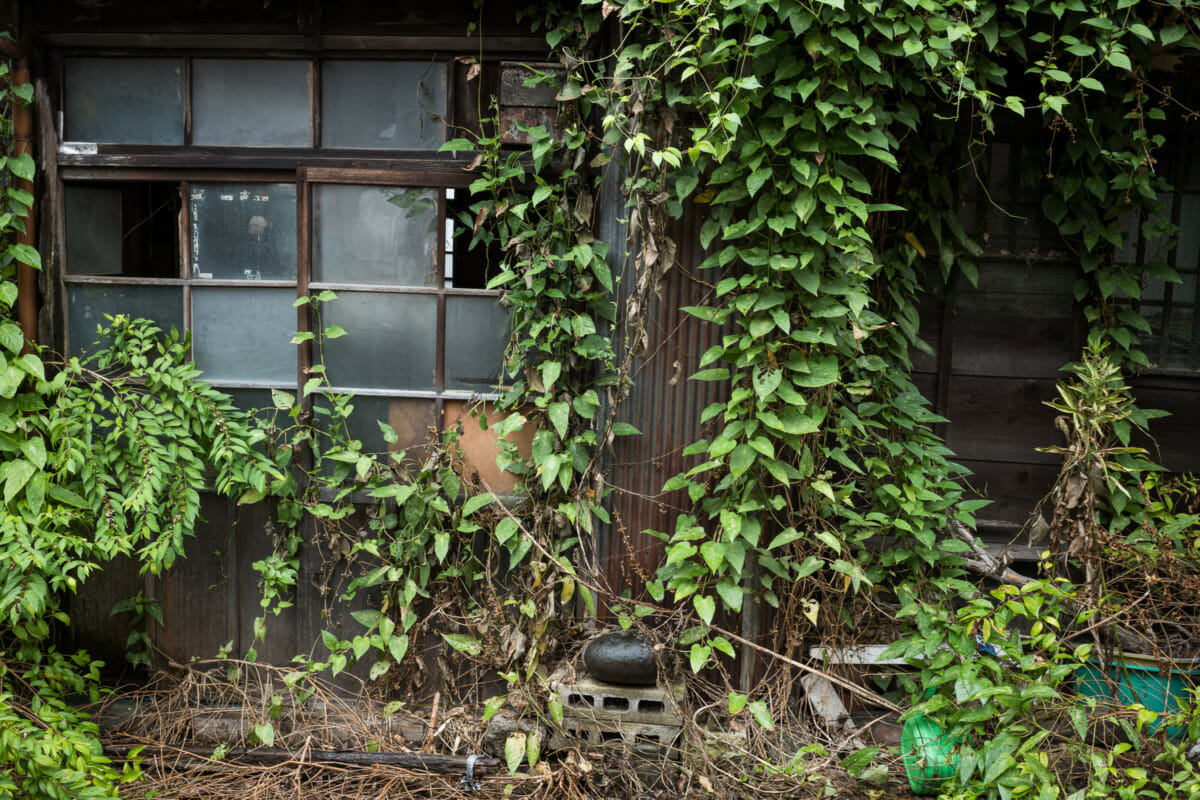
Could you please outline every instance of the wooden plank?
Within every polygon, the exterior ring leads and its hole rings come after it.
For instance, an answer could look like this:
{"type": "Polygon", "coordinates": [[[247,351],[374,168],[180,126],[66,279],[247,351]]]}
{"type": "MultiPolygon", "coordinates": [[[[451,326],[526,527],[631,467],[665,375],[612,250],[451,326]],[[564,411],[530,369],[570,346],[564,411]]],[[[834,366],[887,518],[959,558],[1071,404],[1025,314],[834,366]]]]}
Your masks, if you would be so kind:
{"type": "Polygon", "coordinates": [[[942,340],[943,325],[945,316],[942,301],[933,295],[923,293],[918,297],[917,308],[919,319],[919,337],[932,347],[935,353],[927,353],[910,346],[910,355],[915,371],[930,372],[937,372],[944,347],[942,340]]]}
{"type": "MultiPolygon", "coordinates": [[[[461,52],[477,54],[480,48],[480,38],[476,36],[440,35],[411,36],[383,35],[330,34],[320,37],[320,49],[327,51],[368,51],[461,52]]],[[[488,35],[484,41],[488,55],[505,54],[545,55],[546,50],[545,40],[541,37],[522,35],[488,35]]]]}
{"type": "Polygon", "coordinates": [[[441,160],[426,163],[421,167],[413,167],[410,162],[405,162],[406,168],[402,170],[384,167],[370,168],[336,167],[311,167],[305,170],[306,179],[313,183],[357,184],[424,187],[433,185],[467,189],[476,177],[475,172],[464,169],[464,164],[441,160]]]}
{"type": "Polygon", "coordinates": [[[1056,396],[1054,380],[1044,379],[955,376],[950,386],[946,442],[961,458],[1018,463],[1056,464],[1059,458],[1052,454],[1037,453],[1036,448],[1059,443],[1061,436],[1054,426],[1054,411],[1042,403],[1056,396]]]}
{"type": "Polygon", "coordinates": [[[186,556],[177,559],[173,567],[159,578],[155,591],[163,617],[163,626],[155,626],[151,639],[163,657],[176,663],[185,664],[193,657],[212,657],[229,641],[237,639],[236,614],[237,598],[234,519],[236,511],[231,501],[203,491],[201,495],[201,514],[203,521],[197,524],[193,536],[184,540],[186,556]]]}
{"type": "Polygon", "coordinates": [[[1149,429],[1151,439],[1140,441],[1141,445],[1151,450],[1153,458],[1173,472],[1200,471],[1200,402],[1200,383],[1186,378],[1177,382],[1163,383],[1144,382],[1140,385],[1135,384],[1134,391],[1137,404],[1143,409],[1157,409],[1170,412],[1171,416],[1151,421],[1149,429]]]}
{"type": "Polygon", "coordinates": [[[1049,317],[1008,313],[966,312],[958,311],[956,315],[953,342],[953,375],[1044,377],[1057,377],[1061,366],[1078,358],[1074,349],[1075,325],[1072,317],[1049,317]]]}
{"type": "Polygon", "coordinates": [[[221,182],[291,182],[295,180],[295,170],[251,170],[170,168],[166,169],[64,166],[58,169],[59,176],[65,181],[160,181],[179,182],[187,180],[221,182]]]}
{"type": "Polygon", "coordinates": [[[235,653],[243,657],[253,647],[256,651],[257,661],[279,665],[289,664],[297,653],[309,652],[313,642],[300,642],[296,636],[297,612],[294,607],[266,617],[266,635],[263,641],[255,641],[253,621],[265,613],[260,604],[261,592],[259,573],[251,567],[255,562],[268,558],[275,549],[276,531],[273,520],[276,516],[274,503],[262,502],[238,507],[235,531],[234,568],[230,580],[236,582],[236,605],[233,611],[238,639],[235,645],[235,653]]]}
{"type": "Polygon", "coordinates": [[[177,54],[185,51],[214,50],[228,51],[224,55],[239,53],[261,56],[266,51],[298,52],[304,50],[304,37],[298,34],[284,33],[222,33],[218,31],[206,32],[202,28],[184,33],[149,32],[52,31],[39,34],[39,43],[43,46],[55,48],[77,48],[84,49],[103,48],[109,51],[159,49],[177,54]]]}
{"type": "MultiPolygon", "coordinates": [[[[304,545],[301,549],[299,574],[295,603],[297,616],[294,653],[311,652],[316,660],[328,659],[329,653],[321,643],[321,632],[328,629],[342,639],[350,639],[367,631],[352,615],[354,611],[382,608],[382,598],[380,589],[359,588],[352,603],[345,602],[341,596],[351,581],[377,564],[368,562],[369,554],[358,554],[353,564],[348,563],[345,556],[358,538],[357,531],[368,524],[363,514],[357,512],[338,522],[308,519],[304,525],[304,545]]],[[[376,657],[372,650],[333,679],[334,684],[353,692],[361,689],[360,681],[366,681],[376,657]]]]}
{"type": "Polygon", "coordinates": [[[938,376],[932,373],[918,372],[914,372],[911,376],[913,382],[916,387],[926,399],[930,401],[932,405],[935,398],[938,386],[938,376]]]}
{"type": "MultiPolygon", "coordinates": [[[[974,474],[966,479],[973,490],[971,496],[983,497],[992,500],[991,504],[979,512],[979,517],[1024,524],[1042,497],[1051,490],[1058,475],[1059,465],[1055,464],[1007,463],[956,458],[955,462],[969,469],[974,474]]],[[[991,531],[984,531],[985,538],[990,541],[995,538],[991,531]]]]}
{"type": "Polygon", "coordinates": [[[110,615],[115,603],[135,596],[143,588],[143,580],[138,571],[138,564],[131,558],[123,557],[112,561],[81,584],[77,592],[65,601],[72,624],[66,630],[70,649],[85,649],[95,658],[105,662],[107,669],[115,673],[122,672],[126,666],[126,640],[135,629],[132,614],[110,615]]]}
{"type": "MultiPolygon", "coordinates": [[[[58,31],[41,33],[38,40],[43,46],[67,49],[86,49],[103,48],[118,55],[122,51],[160,50],[174,54],[220,50],[225,57],[241,55],[261,57],[264,53],[295,54],[311,51],[311,40],[302,34],[278,33],[249,34],[194,31],[183,33],[137,32],[58,31]]],[[[479,53],[481,38],[442,31],[421,35],[391,35],[327,34],[317,38],[317,47],[321,52],[408,53],[479,53]]],[[[546,45],[543,37],[512,33],[490,36],[485,41],[488,55],[545,57],[546,45]]]]}
{"type": "Polygon", "coordinates": [[[97,144],[94,152],[84,152],[87,148],[77,148],[69,152],[59,151],[58,158],[59,167],[170,169],[186,170],[193,175],[199,171],[227,169],[282,170],[292,171],[304,166],[313,167],[318,176],[312,179],[333,182],[340,171],[365,177],[361,180],[342,179],[335,182],[366,182],[370,172],[388,172],[392,183],[427,186],[438,185],[469,187],[476,175],[465,170],[463,162],[449,157],[437,157],[428,152],[366,150],[309,148],[173,147],[97,144]]]}

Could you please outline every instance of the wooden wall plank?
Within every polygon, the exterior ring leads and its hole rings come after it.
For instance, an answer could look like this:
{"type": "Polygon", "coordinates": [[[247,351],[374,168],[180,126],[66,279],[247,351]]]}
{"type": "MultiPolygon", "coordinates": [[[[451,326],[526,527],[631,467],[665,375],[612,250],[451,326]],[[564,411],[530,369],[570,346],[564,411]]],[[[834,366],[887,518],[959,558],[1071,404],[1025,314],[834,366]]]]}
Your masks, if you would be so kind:
{"type": "Polygon", "coordinates": [[[959,311],[956,316],[953,350],[953,371],[955,375],[1043,377],[1057,375],[1061,366],[1077,358],[1073,345],[1075,324],[1073,318],[1047,317],[1011,313],[1001,314],[959,311]]]}
{"type": "Polygon", "coordinates": [[[1055,385],[1052,380],[1027,378],[955,376],[951,384],[946,442],[948,446],[962,459],[1028,464],[1056,464],[1058,456],[1036,452],[1036,448],[1059,443],[1060,437],[1053,424],[1055,413],[1042,402],[1055,397],[1055,385]]]}
{"type": "Polygon", "coordinates": [[[125,654],[127,637],[134,630],[132,614],[110,615],[116,603],[136,595],[144,586],[144,580],[138,573],[137,565],[132,558],[120,558],[108,564],[104,570],[93,574],[80,586],[78,593],[68,599],[67,609],[72,622],[65,634],[71,648],[87,650],[92,656],[105,662],[108,674],[119,674],[127,669],[125,654]]]}
{"type": "Polygon", "coordinates": [[[237,643],[237,568],[233,502],[204,492],[201,496],[202,521],[197,525],[193,536],[185,540],[186,557],[177,559],[173,567],[158,579],[155,591],[163,615],[163,626],[156,629],[152,638],[162,657],[184,665],[193,657],[212,657],[229,642],[237,643]]]}
{"type": "Polygon", "coordinates": [[[992,504],[977,513],[979,518],[994,519],[1020,523],[1024,523],[1037,505],[1038,501],[1051,490],[1059,472],[1058,464],[1027,464],[957,459],[957,463],[971,470],[973,474],[968,480],[974,495],[992,500],[992,504]]]}
{"type": "Polygon", "coordinates": [[[1151,440],[1142,445],[1153,451],[1156,460],[1173,472],[1200,471],[1200,382],[1193,379],[1181,379],[1172,385],[1136,384],[1134,389],[1137,404],[1144,409],[1158,409],[1170,412],[1171,416],[1151,421],[1150,426],[1151,440]]]}

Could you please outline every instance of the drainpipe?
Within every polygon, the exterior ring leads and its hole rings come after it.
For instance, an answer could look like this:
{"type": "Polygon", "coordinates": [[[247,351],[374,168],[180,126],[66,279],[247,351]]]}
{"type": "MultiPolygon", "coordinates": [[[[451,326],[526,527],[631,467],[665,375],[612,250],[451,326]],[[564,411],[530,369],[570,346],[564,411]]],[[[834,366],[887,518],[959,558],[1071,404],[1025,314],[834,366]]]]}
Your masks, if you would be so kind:
{"type": "MultiPolygon", "coordinates": [[[[18,320],[26,344],[23,351],[29,352],[31,343],[36,344],[37,318],[37,307],[36,298],[37,284],[34,268],[18,261],[17,272],[18,297],[17,302],[18,320]]],[[[17,103],[13,108],[14,155],[19,156],[24,153],[31,153],[33,141],[33,114],[31,105],[17,103]]],[[[0,37],[0,54],[14,62],[12,73],[12,87],[30,83],[29,61],[21,45],[12,39],[0,37]]],[[[32,204],[23,218],[24,231],[18,233],[17,242],[35,248],[35,228],[34,211],[32,204]]],[[[34,187],[31,180],[18,179],[15,186],[33,196],[34,187]]]]}
{"type": "MultiPolygon", "coordinates": [[[[35,271],[32,266],[18,262],[17,273],[18,299],[18,321],[26,342],[25,349],[28,353],[30,343],[36,344],[37,318],[37,306],[36,299],[37,285],[35,271]]],[[[31,105],[18,103],[13,107],[14,143],[14,155],[31,154],[33,141],[33,114],[31,105]]],[[[30,82],[30,71],[28,58],[20,54],[19,46],[9,40],[0,40],[0,51],[10,57],[17,55],[13,71],[12,85],[16,87],[30,82]]],[[[17,239],[20,244],[35,247],[35,225],[34,210],[32,204],[23,217],[24,230],[19,232],[17,239]]],[[[15,187],[33,195],[34,188],[31,180],[18,179],[15,187]]]]}

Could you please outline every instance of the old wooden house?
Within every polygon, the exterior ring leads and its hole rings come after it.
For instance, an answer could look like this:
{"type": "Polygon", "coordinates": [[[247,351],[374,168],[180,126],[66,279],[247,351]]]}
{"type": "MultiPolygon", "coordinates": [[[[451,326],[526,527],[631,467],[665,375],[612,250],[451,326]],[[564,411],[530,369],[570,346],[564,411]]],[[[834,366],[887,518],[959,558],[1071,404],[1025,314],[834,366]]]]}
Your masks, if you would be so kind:
{"type": "MultiPolygon", "coordinates": [[[[544,42],[519,18],[517,2],[462,3],[293,0],[44,0],[20,5],[19,36],[7,53],[25,62],[35,89],[33,146],[38,158],[36,240],[46,265],[37,279],[36,331],[39,341],[69,355],[88,351],[103,314],[143,315],[191,333],[194,360],[210,381],[248,407],[270,406],[270,390],[299,391],[313,358],[312,348],[291,344],[293,333],[338,324],[350,335],[320,343],[334,386],[356,392],[363,437],[386,449],[372,420],[388,421],[408,448],[453,422],[473,397],[487,397],[506,342],[507,314],[487,284],[489,262],[454,235],[456,211],[470,204],[468,158],[438,148],[460,131],[474,130],[495,101],[503,121],[549,121],[553,96],[523,86],[521,66],[546,59],[544,42]],[[341,298],[319,322],[293,300],[333,289],[341,298]]],[[[1044,225],[1028,186],[1043,166],[1037,133],[999,137],[981,168],[991,201],[963,193],[963,225],[986,244],[977,282],[931,288],[921,323],[935,354],[916,363],[918,385],[948,422],[938,426],[979,493],[993,500],[980,527],[995,546],[1020,545],[1019,529],[1057,474],[1057,457],[1035,450],[1057,439],[1049,408],[1060,367],[1079,354],[1083,327],[1074,290],[1079,265],[1044,225]]],[[[703,434],[697,419],[713,387],[678,379],[694,371],[715,332],[680,309],[703,301],[708,289],[685,268],[669,271],[649,319],[648,341],[623,417],[645,433],[617,443],[609,470],[615,521],[598,542],[600,563],[614,586],[634,585],[656,565],[662,544],[640,531],[666,528],[685,503],[660,488],[683,465],[682,448],[703,434]]],[[[231,641],[235,655],[249,648],[258,598],[252,564],[270,548],[268,509],[211,499],[186,561],[164,578],[142,579],[132,567],[87,590],[73,612],[77,642],[115,663],[129,631],[108,616],[113,602],[139,590],[161,603],[165,624],[155,629],[155,646],[171,661],[212,654],[231,641]]],[[[1135,382],[1141,404],[1173,412],[1153,428],[1162,461],[1176,472],[1200,468],[1200,421],[1192,410],[1200,378],[1200,324],[1195,315],[1200,249],[1195,222],[1200,205],[1196,152],[1184,140],[1164,165],[1178,192],[1166,199],[1184,235],[1167,258],[1184,282],[1149,288],[1141,305],[1156,326],[1150,344],[1152,365],[1135,382]]],[[[300,597],[259,657],[283,661],[310,648],[321,625],[320,553],[302,553],[300,597]]],[[[687,268],[699,260],[695,214],[679,222],[677,262],[687,268]]],[[[597,211],[600,235],[621,238],[615,194],[597,211]]],[[[467,446],[499,486],[485,434],[467,446]]],[[[1128,260],[1150,258],[1153,240],[1118,254],[1128,260]]],[[[613,267],[621,271],[620,247],[613,247],[613,267]]]]}

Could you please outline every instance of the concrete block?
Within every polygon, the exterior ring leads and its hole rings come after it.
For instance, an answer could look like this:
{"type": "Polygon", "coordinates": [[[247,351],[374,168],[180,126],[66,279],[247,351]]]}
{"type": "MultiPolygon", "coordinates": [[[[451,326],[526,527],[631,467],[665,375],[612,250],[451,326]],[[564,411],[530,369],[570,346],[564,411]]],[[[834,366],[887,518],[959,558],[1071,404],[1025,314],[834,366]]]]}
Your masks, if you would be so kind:
{"type": "Polygon", "coordinates": [[[672,686],[669,693],[657,687],[629,687],[612,685],[589,678],[581,678],[571,683],[556,681],[550,685],[557,693],[564,710],[564,715],[599,722],[615,722],[659,726],[681,726],[681,718],[675,710],[683,700],[685,691],[682,683],[672,686]]]}
{"type": "Polygon", "coordinates": [[[553,737],[548,736],[546,727],[542,725],[534,718],[518,718],[510,712],[500,711],[489,721],[481,742],[482,751],[491,756],[503,759],[505,755],[505,746],[510,735],[519,731],[528,735],[536,732],[540,737],[542,742],[548,742],[547,751],[565,748],[568,744],[555,747],[553,737]]]}
{"type": "Polygon", "coordinates": [[[644,757],[678,756],[676,745],[682,730],[681,726],[661,725],[595,720],[568,716],[564,713],[562,728],[567,739],[565,743],[556,736],[551,739],[551,746],[558,749],[575,744],[591,747],[616,747],[644,757]]]}
{"type": "Polygon", "coordinates": [[[191,715],[192,735],[197,744],[214,745],[226,742],[240,742],[246,738],[253,726],[253,720],[245,707],[234,706],[232,707],[201,707],[193,709],[191,715]]]}

